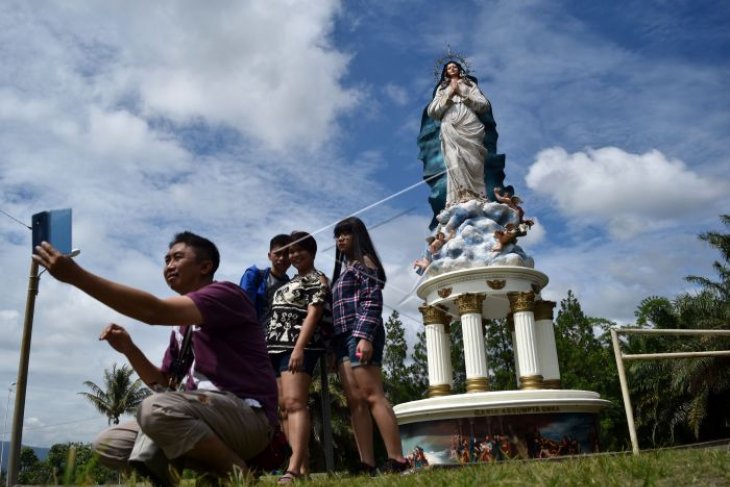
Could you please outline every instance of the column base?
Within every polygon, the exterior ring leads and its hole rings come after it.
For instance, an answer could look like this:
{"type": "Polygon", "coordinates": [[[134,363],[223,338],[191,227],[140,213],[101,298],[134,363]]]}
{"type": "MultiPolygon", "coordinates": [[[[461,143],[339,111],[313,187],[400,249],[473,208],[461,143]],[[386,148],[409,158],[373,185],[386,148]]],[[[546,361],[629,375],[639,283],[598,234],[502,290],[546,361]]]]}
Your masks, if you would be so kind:
{"type": "Polygon", "coordinates": [[[466,393],[484,392],[489,391],[489,383],[488,378],[470,378],[466,380],[466,393]]]}
{"type": "Polygon", "coordinates": [[[442,384],[438,385],[433,385],[428,387],[427,394],[428,397],[433,397],[446,396],[451,394],[451,386],[448,384],[442,384]]]}
{"type": "Polygon", "coordinates": [[[540,389],[544,388],[542,375],[534,375],[530,376],[520,376],[520,389],[532,390],[536,389],[540,389]]]}
{"type": "Polygon", "coordinates": [[[560,379],[550,379],[546,380],[543,380],[542,387],[542,388],[547,389],[561,389],[561,383],[560,379]]]}

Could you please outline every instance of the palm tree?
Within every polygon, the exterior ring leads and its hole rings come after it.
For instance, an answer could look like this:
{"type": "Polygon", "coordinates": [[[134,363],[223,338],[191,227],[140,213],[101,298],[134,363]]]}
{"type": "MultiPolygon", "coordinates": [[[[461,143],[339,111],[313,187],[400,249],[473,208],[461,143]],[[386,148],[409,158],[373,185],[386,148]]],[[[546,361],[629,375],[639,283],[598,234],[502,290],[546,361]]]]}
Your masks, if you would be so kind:
{"type": "Polygon", "coordinates": [[[104,375],[104,389],[91,381],[85,381],[84,385],[91,389],[91,392],[78,392],[89,400],[99,412],[107,416],[109,423],[119,424],[119,418],[122,414],[134,412],[140,403],[152,393],[143,386],[141,379],[132,380],[133,370],[125,364],[118,368],[115,362],[110,370],[105,368],[104,375]]]}
{"type": "MultiPolygon", "coordinates": [[[[711,439],[725,435],[730,431],[730,414],[726,406],[730,400],[730,359],[723,357],[706,357],[659,363],[653,362],[633,363],[631,369],[638,375],[634,392],[641,397],[637,403],[637,423],[651,427],[653,443],[659,438],[674,444],[676,430],[698,439],[711,439]]],[[[698,237],[720,251],[723,261],[715,261],[713,267],[720,277],[718,282],[706,277],[688,276],[686,280],[700,286],[699,292],[682,294],[671,301],[660,298],[649,298],[642,303],[637,314],[639,326],[652,325],[658,328],[730,329],[730,235],[717,232],[705,232],[698,237]]],[[[687,338],[662,338],[662,345],[669,346],[675,351],[730,350],[730,340],[716,337],[687,338]]],[[[647,344],[639,343],[643,338],[638,337],[630,341],[637,348],[645,348],[644,352],[658,350],[646,350],[647,344]]],[[[730,215],[721,215],[721,221],[730,228],[730,215]]]]}
{"type": "MultiPolygon", "coordinates": [[[[715,296],[719,300],[724,301],[724,311],[727,312],[727,306],[730,299],[730,268],[727,266],[730,261],[730,234],[723,234],[719,232],[706,232],[699,235],[699,239],[718,249],[722,256],[724,262],[716,261],[713,263],[713,267],[721,279],[718,283],[708,278],[697,276],[688,276],[686,279],[690,282],[700,285],[703,291],[715,296]]],[[[721,215],[721,222],[730,229],[730,215],[721,215]]],[[[723,318],[727,318],[726,314],[723,318]]]]}

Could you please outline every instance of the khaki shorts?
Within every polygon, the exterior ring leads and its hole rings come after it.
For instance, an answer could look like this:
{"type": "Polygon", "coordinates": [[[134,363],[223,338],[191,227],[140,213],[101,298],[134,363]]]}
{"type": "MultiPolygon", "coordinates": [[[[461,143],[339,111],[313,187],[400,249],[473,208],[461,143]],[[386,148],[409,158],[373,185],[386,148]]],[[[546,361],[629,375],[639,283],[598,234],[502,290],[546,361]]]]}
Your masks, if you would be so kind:
{"type": "Polygon", "coordinates": [[[151,471],[159,476],[166,476],[169,461],[182,456],[201,440],[212,435],[217,436],[241,458],[247,460],[255,456],[267,446],[273,433],[267,417],[262,408],[253,408],[233,394],[215,391],[158,392],[144,400],[137,412],[137,420],[124,423],[104,430],[95,440],[93,446],[103,464],[114,469],[125,470],[130,468],[130,456],[141,431],[162,451],[156,454],[150,453],[142,460],[151,471]]]}

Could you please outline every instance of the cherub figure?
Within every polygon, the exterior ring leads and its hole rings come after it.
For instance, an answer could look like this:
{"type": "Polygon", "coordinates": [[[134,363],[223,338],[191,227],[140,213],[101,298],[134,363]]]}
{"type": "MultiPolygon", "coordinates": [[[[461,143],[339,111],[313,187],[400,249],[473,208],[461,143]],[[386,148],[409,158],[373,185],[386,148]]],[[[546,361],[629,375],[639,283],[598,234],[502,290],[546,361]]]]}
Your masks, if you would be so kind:
{"type": "Polygon", "coordinates": [[[443,246],[447,240],[443,232],[438,232],[435,236],[431,236],[426,239],[427,243],[429,244],[428,249],[432,256],[438,253],[443,246]]]}
{"type": "Polygon", "coordinates": [[[518,237],[526,235],[528,230],[532,224],[532,221],[526,222],[519,225],[514,225],[512,222],[507,224],[504,231],[500,230],[495,231],[494,235],[496,242],[491,251],[497,252],[501,251],[506,245],[515,243],[518,237]]]}
{"type": "Polygon", "coordinates": [[[435,236],[430,236],[426,238],[427,246],[425,256],[415,261],[413,267],[419,275],[422,275],[441,249],[447,240],[444,233],[439,231],[435,236]]]}
{"type": "Polygon", "coordinates": [[[495,197],[498,202],[505,204],[516,211],[517,211],[519,219],[519,224],[524,224],[528,225],[528,228],[534,224],[534,220],[524,220],[524,211],[520,205],[522,201],[518,196],[514,195],[511,196],[503,192],[502,187],[494,187],[494,193],[495,197]]]}

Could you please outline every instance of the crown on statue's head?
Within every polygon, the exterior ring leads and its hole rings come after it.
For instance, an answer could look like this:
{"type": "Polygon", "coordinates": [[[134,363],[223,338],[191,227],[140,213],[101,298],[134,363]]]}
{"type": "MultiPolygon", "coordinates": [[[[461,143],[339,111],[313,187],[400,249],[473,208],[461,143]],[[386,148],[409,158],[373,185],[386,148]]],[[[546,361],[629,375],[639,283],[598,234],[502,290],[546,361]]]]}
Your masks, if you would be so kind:
{"type": "Polygon", "coordinates": [[[443,66],[450,62],[456,62],[462,67],[462,75],[470,75],[471,66],[465,57],[460,53],[452,51],[451,46],[447,44],[447,53],[436,60],[434,66],[434,71],[433,75],[436,82],[440,82],[443,66]]]}

